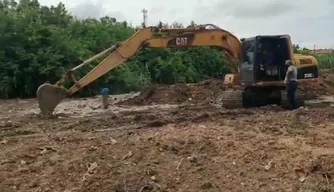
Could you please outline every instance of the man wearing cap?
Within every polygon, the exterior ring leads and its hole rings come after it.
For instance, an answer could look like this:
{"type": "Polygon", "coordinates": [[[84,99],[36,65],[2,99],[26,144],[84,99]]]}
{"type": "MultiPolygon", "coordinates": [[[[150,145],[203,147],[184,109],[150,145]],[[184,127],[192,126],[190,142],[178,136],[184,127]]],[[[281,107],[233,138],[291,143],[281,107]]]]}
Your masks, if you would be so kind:
{"type": "Polygon", "coordinates": [[[297,80],[297,73],[298,75],[297,68],[292,64],[291,60],[287,60],[285,63],[288,67],[284,81],[284,82],[287,86],[287,95],[290,105],[292,109],[292,110],[297,109],[297,106],[295,97],[295,93],[297,89],[298,85],[297,80]]]}

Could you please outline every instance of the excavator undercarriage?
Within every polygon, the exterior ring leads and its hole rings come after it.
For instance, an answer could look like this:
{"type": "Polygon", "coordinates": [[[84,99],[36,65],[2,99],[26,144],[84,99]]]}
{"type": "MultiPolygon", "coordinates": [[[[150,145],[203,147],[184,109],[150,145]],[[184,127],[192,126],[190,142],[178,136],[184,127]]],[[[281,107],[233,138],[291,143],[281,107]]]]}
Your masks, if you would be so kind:
{"type": "MultiPolygon", "coordinates": [[[[246,87],[240,87],[238,88],[230,88],[226,90],[221,94],[220,99],[221,106],[227,109],[243,108],[258,107],[269,105],[278,105],[285,109],[289,109],[290,107],[289,101],[287,95],[287,93],[284,87],[279,88],[275,87],[261,88],[261,89],[246,87]]],[[[296,102],[298,107],[304,106],[305,102],[305,97],[301,89],[296,90],[296,102]]]]}
{"type": "Polygon", "coordinates": [[[211,24],[194,27],[190,27],[179,29],[164,29],[156,27],[150,27],[141,29],[128,39],[118,44],[113,46],[89,59],[78,66],[70,70],[54,85],[47,83],[40,86],[37,91],[37,98],[42,115],[48,115],[52,114],[56,106],[65,98],[73,94],[121,64],[134,57],[142,48],[147,47],[155,48],[172,47],[180,48],[185,47],[200,47],[204,46],[217,47],[223,50],[229,61],[229,64],[232,74],[225,75],[224,84],[231,87],[222,94],[221,99],[222,107],[232,108],[258,106],[272,103],[283,105],[287,104],[284,88],[283,79],[287,68],[282,64],[287,60],[291,60],[299,69],[302,80],[309,81],[317,80],[317,62],[313,56],[299,56],[297,59],[293,54],[291,41],[289,35],[271,36],[259,36],[240,40],[229,32],[211,24]],[[93,61],[108,54],[110,54],[99,64],[87,74],[78,81],[74,77],[73,72],[93,61]],[[271,51],[276,58],[267,64],[261,52],[264,50],[271,51]],[[69,89],[64,88],[64,82],[70,80],[74,83],[69,89]]]}

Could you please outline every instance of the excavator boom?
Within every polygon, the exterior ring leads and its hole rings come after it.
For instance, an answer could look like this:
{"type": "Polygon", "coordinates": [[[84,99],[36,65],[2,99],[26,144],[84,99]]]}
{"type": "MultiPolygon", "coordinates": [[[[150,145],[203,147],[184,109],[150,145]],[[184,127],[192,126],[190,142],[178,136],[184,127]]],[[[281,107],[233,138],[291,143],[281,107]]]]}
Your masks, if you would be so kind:
{"type": "Polygon", "coordinates": [[[233,73],[237,73],[237,65],[234,65],[234,61],[238,61],[240,57],[241,43],[238,38],[229,32],[219,28],[211,24],[206,25],[201,25],[195,28],[167,29],[163,29],[156,27],[152,27],[144,28],[136,32],[133,36],[117,45],[115,45],[100,53],[94,56],[78,66],[70,70],[54,85],[48,84],[44,84],[39,87],[37,91],[37,98],[42,115],[47,115],[52,114],[55,108],[60,102],[64,98],[75,93],[84,87],[93,82],[114,68],[120,65],[136,55],[142,48],[147,47],[157,48],[172,47],[182,48],[183,47],[200,47],[207,46],[220,48],[224,50],[230,61],[230,66],[233,73]],[[72,73],[88,63],[107,54],[109,52],[111,52],[104,60],[78,81],[75,78],[72,73]],[[70,78],[75,84],[68,90],[63,87],[63,83],[70,78]],[[210,30],[205,27],[212,27],[210,30]]]}

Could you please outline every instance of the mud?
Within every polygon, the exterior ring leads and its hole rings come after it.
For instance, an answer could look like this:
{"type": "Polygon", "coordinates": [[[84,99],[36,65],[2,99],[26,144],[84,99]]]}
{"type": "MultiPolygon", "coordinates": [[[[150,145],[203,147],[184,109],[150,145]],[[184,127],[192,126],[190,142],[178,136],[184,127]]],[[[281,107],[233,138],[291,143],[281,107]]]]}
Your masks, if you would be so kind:
{"type": "Polygon", "coordinates": [[[135,93],[110,97],[111,107],[105,111],[101,109],[101,97],[63,101],[56,109],[56,115],[52,118],[39,117],[36,100],[10,100],[0,101],[0,191],[74,191],[83,192],[110,191],[121,192],[168,191],[172,192],[215,191],[327,191],[334,188],[334,111],[332,105],[334,100],[326,86],[331,86],[326,81],[325,94],[319,94],[319,87],[311,87],[310,91],[320,95],[317,99],[309,101],[306,107],[292,112],[273,106],[249,109],[227,110],[210,105],[210,100],[215,98],[216,90],[223,91],[220,84],[210,83],[208,84],[192,85],[177,87],[155,87],[155,92],[143,102],[143,94],[135,93]],[[187,94],[181,91],[186,90],[187,94]]]}

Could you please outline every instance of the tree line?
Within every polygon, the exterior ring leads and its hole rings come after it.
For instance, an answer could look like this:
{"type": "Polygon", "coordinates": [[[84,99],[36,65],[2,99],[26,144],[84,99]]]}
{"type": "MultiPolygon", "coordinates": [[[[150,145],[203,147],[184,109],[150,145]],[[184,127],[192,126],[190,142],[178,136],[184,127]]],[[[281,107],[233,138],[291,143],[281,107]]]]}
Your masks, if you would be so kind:
{"type": "MultiPolygon", "coordinates": [[[[35,97],[36,91],[41,84],[46,82],[55,83],[69,69],[81,63],[86,59],[127,38],[134,34],[138,27],[134,27],[124,21],[118,21],[114,18],[106,16],[99,19],[77,19],[68,12],[64,4],[60,3],[56,6],[43,6],[36,0],[21,0],[17,3],[13,0],[0,0],[0,98],[35,97]]],[[[108,87],[115,94],[133,91],[138,91],[152,83],[170,84],[181,83],[193,83],[201,80],[208,76],[216,78],[220,78],[230,71],[226,64],[226,60],[221,51],[205,47],[178,50],[170,48],[158,49],[145,49],[132,60],[117,68],[80,91],[81,95],[91,95],[99,93],[102,87],[108,87]]],[[[75,74],[80,77],[84,75],[101,60],[97,60],[75,74]]],[[[179,23],[173,23],[170,27],[180,27],[179,23]]]]}

